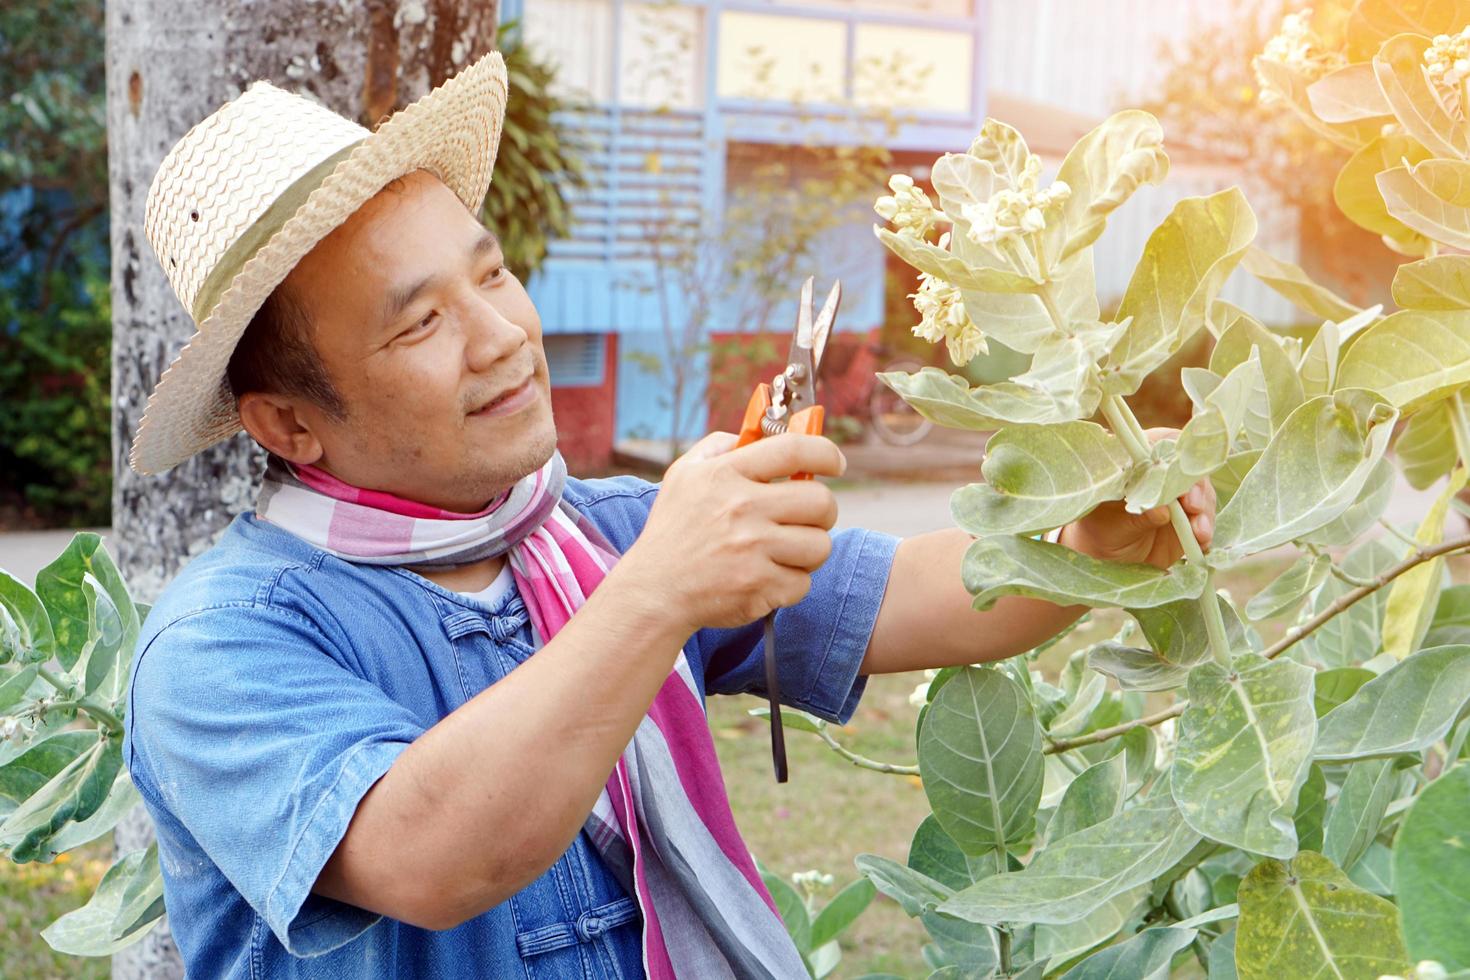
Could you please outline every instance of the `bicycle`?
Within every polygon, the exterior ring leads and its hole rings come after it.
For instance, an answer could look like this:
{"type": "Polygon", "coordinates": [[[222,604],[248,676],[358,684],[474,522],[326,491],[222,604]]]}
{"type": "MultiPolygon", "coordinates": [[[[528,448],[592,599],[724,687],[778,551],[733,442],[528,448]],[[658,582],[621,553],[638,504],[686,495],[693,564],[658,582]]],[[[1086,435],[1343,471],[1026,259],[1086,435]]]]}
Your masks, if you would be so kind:
{"type": "Polygon", "coordinates": [[[822,374],[824,391],[820,396],[830,415],[857,419],[883,442],[894,447],[905,447],[917,444],[930,434],[935,426],[876,376],[881,372],[898,371],[914,373],[926,365],[906,352],[896,350],[873,336],[837,335],[831,339],[824,355],[822,374]]]}

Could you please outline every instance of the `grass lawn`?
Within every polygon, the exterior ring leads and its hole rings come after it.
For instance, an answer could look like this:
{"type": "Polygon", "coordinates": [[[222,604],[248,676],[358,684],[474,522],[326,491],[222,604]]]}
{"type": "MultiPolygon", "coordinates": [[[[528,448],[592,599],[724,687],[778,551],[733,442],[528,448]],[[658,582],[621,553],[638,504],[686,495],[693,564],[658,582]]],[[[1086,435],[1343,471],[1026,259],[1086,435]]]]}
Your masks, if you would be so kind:
{"type": "Polygon", "coordinates": [[[50,864],[32,863],[17,865],[0,857],[0,936],[0,978],[7,980],[85,980],[111,977],[110,958],[77,958],[54,952],[38,932],[64,913],[84,904],[112,860],[110,838],[105,838],[59,856],[50,864]]]}

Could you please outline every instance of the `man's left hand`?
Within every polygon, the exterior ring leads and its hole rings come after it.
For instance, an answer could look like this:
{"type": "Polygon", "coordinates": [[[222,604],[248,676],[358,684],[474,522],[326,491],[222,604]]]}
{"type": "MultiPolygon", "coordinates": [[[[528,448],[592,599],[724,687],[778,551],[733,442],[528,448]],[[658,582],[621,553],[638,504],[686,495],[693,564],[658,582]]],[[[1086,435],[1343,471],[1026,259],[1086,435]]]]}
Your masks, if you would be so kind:
{"type": "MultiPolygon", "coordinates": [[[[1103,503],[1082,518],[1066,526],[1059,537],[1059,543],[1095,558],[1116,561],[1143,562],[1165,570],[1183,555],[1183,548],[1173,527],[1167,506],[1161,506],[1136,514],[1127,512],[1122,500],[1103,503]]],[[[1179,498],[1190,526],[1202,550],[1208,549],[1213,537],[1217,495],[1207,477],[1201,479],[1179,498]]],[[[1151,441],[1178,436],[1178,429],[1154,428],[1147,433],[1151,441]]]]}

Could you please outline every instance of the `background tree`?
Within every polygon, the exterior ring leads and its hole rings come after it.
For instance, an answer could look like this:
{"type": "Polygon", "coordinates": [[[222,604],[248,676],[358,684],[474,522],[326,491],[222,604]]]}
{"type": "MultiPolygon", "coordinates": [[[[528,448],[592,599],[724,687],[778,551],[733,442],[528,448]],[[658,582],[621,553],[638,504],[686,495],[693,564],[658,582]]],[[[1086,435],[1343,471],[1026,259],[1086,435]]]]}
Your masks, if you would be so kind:
{"type": "MultiPolygon", "coordinates": [[[[330,108],[369,127],[424,94],[495,45],[498,7],[495,0],[429,0],[421,2],[278,0],[272,3],[242,4],[218,0],[118,0],[106,6],[107,145],[111,220],[113,320],[113,525],[118,562],[136,597],[149,603],[183,564],[206,548],[236,513],[248,509],[264,460],[244,434],[209,449],[159,477],[140,477],[126,465],[127,451],[153,384],[196,327],[171,289],[142,232],[144,204],[150,182],[168,149],[192,126],[261,76],[311,95],[330,108]]],[[[116,977],[181,977],[184,971],[165,927],[116,958],[116,977]]],[[[117,828],[117,844],[122,851],[145,847],[153,831],[144,811],[137,810],[117,828]]]]}
{"type": "MultiPolygon", "coordinates": [[[[1305,269],[1335,285],[1361,306],[1389,300],[1384,284],[1399,260],[1378,238],[1346,219],[1334,201],[1333,184],[1351,150],[1306,127],[1283,103],[1260,99],[1261,87],[1250,62],[1279,30],[1284,16],[1302,6],[1297,0],[1246,0],[1227,22],[1210,23],[1181,45],[1162,45],[1158,54],[1165,69],[1147,98],[1133,103],[1157,115],[1171,144],[1192,146],[1239,167],[1252,184],[1269,190],[1280,203],[1298,210],[1305,269]]],[[[1319,0],[1312,9],[1314,27],[1328,38],[1340,36],[1353,3],[1348,0],[1319,0]]]]}

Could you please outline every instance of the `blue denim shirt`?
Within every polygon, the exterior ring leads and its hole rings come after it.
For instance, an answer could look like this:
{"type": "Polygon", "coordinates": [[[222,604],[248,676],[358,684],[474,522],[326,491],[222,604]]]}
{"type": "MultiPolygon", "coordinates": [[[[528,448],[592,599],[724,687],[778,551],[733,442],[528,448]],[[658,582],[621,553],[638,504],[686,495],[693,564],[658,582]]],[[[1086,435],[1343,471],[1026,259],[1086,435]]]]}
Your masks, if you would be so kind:
{"type": "MultiPolygon", "coordinates": [[[[418,736],[533,654],[533,640],[523,603],[514,590],[490,607],[404,569],[348,563],[247,512],[236,517],[212,548],[192,561],[164,591],[146,619],[133,661],[123,750],[125,763],[156,824],[169,923],[189,974],[198,977],[377,977],[586,978],[641,977],[640,915],[584,831],[549,870],[510,900],[450,930],[425,930],[310,892],[364,794],[418,736]]],[[[898,538],[853,528],[833,533],[834,548],[804,601],[777,614],[784,650],[782,681],[786,703],[842,723],[851,717],[866,681],[857,673],[884,593],[898,538]]],[[[685,648],[707,693],[762,692],[763,674],[761,623],[734,629],[702,629],[685,648]]],[[[564,495],[623,552],[636,540],[658,486],[630,477],[567,482],[564,495]]]]}

